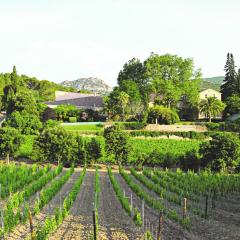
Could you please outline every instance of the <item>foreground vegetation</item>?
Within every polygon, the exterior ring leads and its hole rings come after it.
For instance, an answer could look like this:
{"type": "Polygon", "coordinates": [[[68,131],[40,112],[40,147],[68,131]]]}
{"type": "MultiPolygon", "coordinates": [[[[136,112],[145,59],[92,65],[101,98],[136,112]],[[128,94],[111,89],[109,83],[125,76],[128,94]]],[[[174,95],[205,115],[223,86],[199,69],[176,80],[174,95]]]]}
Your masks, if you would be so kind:
{"type": "MultiPolygon", "coordinates": [[[[136,233],[132,233],[135,240],[146,234],[155,238],[155,229],[160,230],[159,236],[175,239],[176,235],[190,239],[192,235],[207,239],[211,235],[211,239],[217,239],[221,236],[228,238],[237,239],[240,233],[237,227],[232,231],[227,231],[231,228],[237,225],[237,215],[235,211],[238,207],[238,200],[240,193],[240,174],[214,174],[208,171],[203,171],[196,173],[189,171],[187,173],[180,170],[174,171],[168,170],[164,171],[157,168],[145,168],[142,173],[131,167],[129,174],[123,167],[119,167],[119,173],[108,168],[108,173],[98,170],[89,172],[86,168],[81,169],[81,173],[72,167],[66,171],[60,166],[54,169],[48,165],[43,168],[37,165],[8,165],[2,164],[0,169],[6,169],[6,173],[1,175],[4,180],[8,175],[8,171],[12,169],[11,178],[18,179],[21,183],[25,182],[24,188],[11,195],[5,195],[4,207],[2,213],[4,223],[0,228],[0,234],[6,238],[16,236],[16,240],[20,236],[26,239],[30,239],[31,235],[40,240],[58,236],[56,232],[61,232],[65,235],[69,230],[72,237],[77,235],[76,226],[82,230],[81,236],[93,236],[92,210],[96,211],[96,219],[97,235],[102,236],[111,226],[115,226],[115,230],[111,230],[113,235],[119,231],[129,236],[130,230],[123,223],[128,222],[136,233]],[[90,200],[81,202],[81,206],[76,208],[79,204],[76,200],[83,198],[90,191],[94,205],[83,214],[79,209],[85,208],[90,200]],[[103,219],[109,215],[109,208],[111,213],[117,212],[121,219],[114,218],[109,225],[105,225],[103,219]],[[38,180],[33,177],[27,182],[23,171],[33,172],[33,176],[39,176],[38,180]],[[119,204],[117,208],[112,209],[110,203],[114,202],[119,204]],[[110,181],[106,186],[103,181],[103,175],[110,181]],[[159,223],[159,215],[166,220],[159,223]],[[86,218],[91,230],[87,230],[86,218]],[[215,226],[216,223],[221,229],[214,230],[215,226]],[[69,224],[69,220],[74,221],[74,225],[69,224]],[[211,222],[205,220],[211,218],[211,222]],[[67,230],[63,231],[67,225],[67,230]],[[167,222],[168,228],[164,223],[167,222]],[[31,225],[33,220],[35,224],[31,225]]],[[[11,189],[18,189],[20,183],[12,181],[11,189]]],[[[3,181],[2,189],[7,189],[8,185],[7,181],[3,181]]]]}

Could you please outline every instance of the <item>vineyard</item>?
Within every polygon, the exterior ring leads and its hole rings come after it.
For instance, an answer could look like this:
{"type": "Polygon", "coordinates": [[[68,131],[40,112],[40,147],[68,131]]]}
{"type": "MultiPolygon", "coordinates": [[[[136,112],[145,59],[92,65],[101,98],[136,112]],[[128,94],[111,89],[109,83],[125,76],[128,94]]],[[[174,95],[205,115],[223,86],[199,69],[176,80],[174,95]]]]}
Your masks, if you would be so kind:
{"type": "Polygon", "coordinates": [[[0,168],[0,202],[1,206],[0,227],[1,239],[33,239],[37,240],[48,239],[94,239],[95,235],[99,240],[110,239],[190,239],[240,239],[240,175],[214,174],[205,171],[199,173],[176,171],[165,171],[155,168],[146,168],[140,173],[133,168],[127,169],[122,167],[118,170],[110,168],[104,169],[98,168],[94,169],[78,168],[73,167],[66,169],[61,166],[55,167],[50,166],[2,164],[0,168]]]}

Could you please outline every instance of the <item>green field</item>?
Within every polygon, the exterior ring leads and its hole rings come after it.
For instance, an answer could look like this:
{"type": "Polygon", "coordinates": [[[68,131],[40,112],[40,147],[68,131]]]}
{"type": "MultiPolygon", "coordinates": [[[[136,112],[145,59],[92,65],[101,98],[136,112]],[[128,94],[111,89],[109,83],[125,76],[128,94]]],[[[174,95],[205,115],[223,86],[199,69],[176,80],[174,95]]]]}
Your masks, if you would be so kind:
{"type": "MultiPolygon", "coordinates": [[[[190,140],[162,139],[144,139],[130,138],[131,154],[130,152],[129,159],[131,161],[133,161],[139,158],[139,156],[144,155],[142,154],[147,155],[156,150],[161,154],[167,154],[169,153],[177,157],[183,155],[187,152],[191,150],[198,150],[200,145],[200,144],[204,141],[192,139],[194,140],[190,140]]],[[[97,136],[97,138],[101,143],[104,149],[104,138],[100,136],[97,136]]],[[[88,138],[87,136],[86,139],[88,138]]]]}
{"type": "MultiPolygon", "coordinates": [[[[199,140],[186,140],[164,139],[144,139],[130,138],[130,145],[132,150],[129,157],[129,160],[132,161],[136,160],[137,158],[143,154],[150,154],[153,150],[157,150],[160,154],[172,153],[171,154],[177,157],[182,155],[188,151],[193,149],[198,150],[201,142],[203,141],[199,140]]],[[[32,150],[33,143],[34,139],[34,136],[25,136],[25,143],[23,144],[22,145],[18,154],[19,157],[30,157],[32,150]]],[[[98,141],[102,144],[102,148],[104,152],[104,138],[101,136],[97,136],[98,141]]],[[[103,163],[106,159],[104,158],[107,158],[105,153],[103,152],[103,163]]],[[[83,138],[87,140],[91,139],[91,137],[84,136],[86,137],[83,138]]]]}
{"type": "Polygon", "coordinates": [[[198,150],[199,148],[199,144],[203,142],[199,140],[185,140],[165,139],[141,139],[131,138],[130,141],[130,146],[131,144],[133,150],[131,154],[130,155],[130,159],[135,159],[142,154],[148,154],[155,150],[162,154],[170,153],[173,155],[178,156],[182,155],[188,151],[195,149],[198,150]]]}
{"type": "Polygon", "coordinates": [[[84,125],[62,125],[61,128],[62,126],[65,130],[70,131],[84,133],[84,132],[89,133],[87,132],[91,133],[102,132],[104,128],[103,129],[103,125],[99,124],[88,124],[84,125]]]}

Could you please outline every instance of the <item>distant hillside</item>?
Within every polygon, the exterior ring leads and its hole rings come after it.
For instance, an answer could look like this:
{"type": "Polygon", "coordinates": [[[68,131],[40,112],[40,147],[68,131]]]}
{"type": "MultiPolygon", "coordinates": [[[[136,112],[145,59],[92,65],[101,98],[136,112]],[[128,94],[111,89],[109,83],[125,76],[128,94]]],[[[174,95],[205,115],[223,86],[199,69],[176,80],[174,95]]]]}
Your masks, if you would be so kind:
{"type": "Polygon", "coordinates": [[[201,88],[204,89],[210,88],[215,90],[220,91],[220,88],[224,79],[224,76],[216,76],[218,77],[204,78],[203,79],[202,83],[201,88]]]}
{"type": "Polygon", "coordinates": [[[108,93],[113,90],[112,89],[111,87],[107,85],[104,81],[98,78],[95,78],[92,77],[88,78],[80,78],[76,80],[70,81],[64,81],[61,83],[59,83],[63,86],[68,87],[72,87],[82,91],[85,90],[96,93],[100,94],[104,94],[108,93]]]}

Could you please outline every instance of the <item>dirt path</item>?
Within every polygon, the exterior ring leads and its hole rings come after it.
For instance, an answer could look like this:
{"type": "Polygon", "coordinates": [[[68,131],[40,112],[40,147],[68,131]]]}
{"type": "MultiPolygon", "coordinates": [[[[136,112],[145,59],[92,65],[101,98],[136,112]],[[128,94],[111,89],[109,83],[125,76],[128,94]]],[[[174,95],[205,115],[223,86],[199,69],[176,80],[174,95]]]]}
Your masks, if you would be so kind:
{"type": "Polygon", "coordinates": [[[79,193],[71,209],[69,216],[65,219],[61,225],[49,238],[49,240],[64,239],[64,240],[75,239],[73,240],[90,239],[92,232],[92,214],[94,195],[94,176],[95,176],[94,172],[86,172],[86,174],[79,193]]]}
{"type": "Polygon", "coordinates": [[[133,240],[138,240],[141,235],[141,229],[137,228],[132,219],[130,218],[122,207],[119,201],[116,196],[111,184],[107,173],[100,172],[100,181],[101,187],[99,207],[99,216],[100,232],[104,232],[105,237],[99,239],[120,240],[126,239],[133,240]]]}
{"type": "MultiPolygon", "coordinates": [[[[67,182],[66,182],[60,190],[50,202],[46,205],[44,207],[41,212],[37,215],[33,217],[33,225],[36,230],[37,225],[40,224],[44,223],[45,218],[46,220],[47,215],[51,215],[55,213],[54,212],[55,208],[59,205],[68,194],[72,187],[75,181],[76,181],[80,174],[79,172],[74,172],[67,182]]],[[[9,234],[10,235],[4,239],[13,239],[15,240],[18,239],[20,240],[23,239],[29,235],[29,223],[27,222],[26,224],[22,224],[18,226],[17,227],[13,232],[9,234]]]]}

